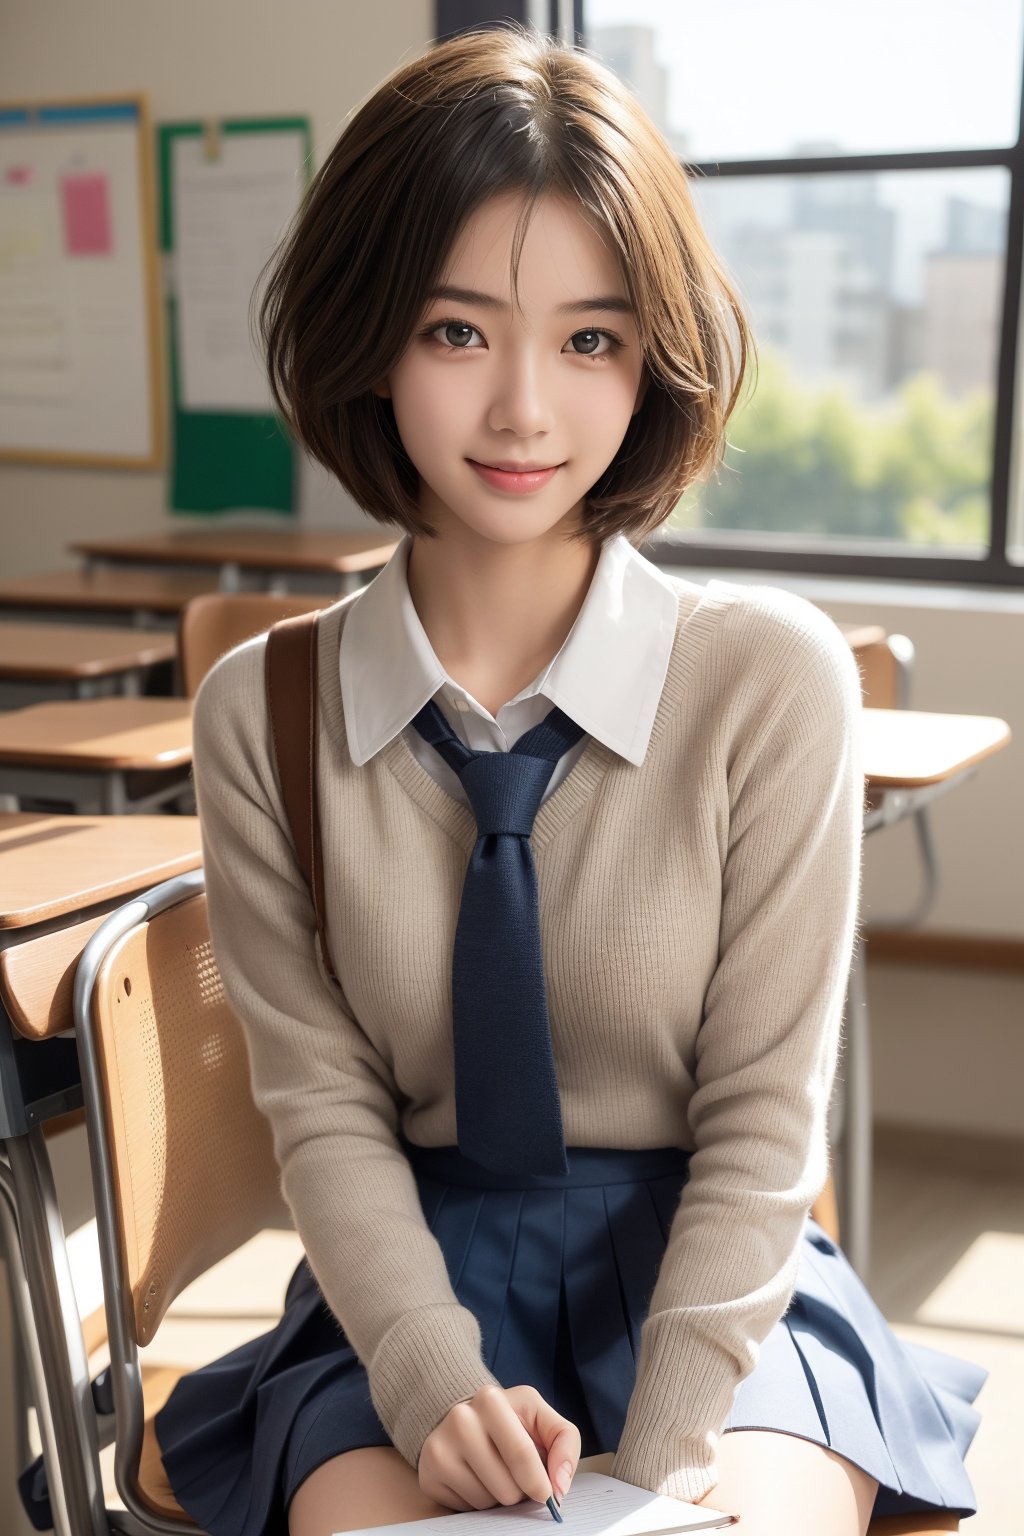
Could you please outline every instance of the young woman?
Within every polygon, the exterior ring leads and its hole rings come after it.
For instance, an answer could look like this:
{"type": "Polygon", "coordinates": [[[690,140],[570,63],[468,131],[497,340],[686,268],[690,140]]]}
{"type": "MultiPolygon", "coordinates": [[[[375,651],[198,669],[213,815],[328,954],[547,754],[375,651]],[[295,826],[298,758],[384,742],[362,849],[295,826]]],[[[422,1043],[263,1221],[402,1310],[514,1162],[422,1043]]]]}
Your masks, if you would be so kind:
{"type": "Polygon", "coordinates": [[[684,170],[629,92],[599,60],[526,29],[504,27],[460,35],[400,68],[355,112],[315,180],[275,262],[260,314],[276,396],[297,437],[373,518],[402,530],[402,543],[377,579],[319,616],[317,765],[330,966],[287,830],[267,716],[263,635],[222,657],[195,698],[195,772],[215,959],[248,1038],[254,1098],[272,1125],[284,1192],[306,1251],[274,1331],[181,1381],[156,1423],[176,1498],[214,1536],[306,1535],[562,1495],[581,1458],[610,1453],[612,1474],[645,1488],[740,1514],[746,1536],[859,1536],[873,1512],[930,1511],[941,1525],[976,1508],[962,1460],[975,1432],[982,1368],[898,1341],[846,1259],[808,1212],[828,1177],[827,1122],[859,902],[862,796],[859,671],[838,627],[807,601],[767,585],[700,584],[662,571],[635,549],[719,463],[753,343],[740,305],[695,216],[684,170]]]}

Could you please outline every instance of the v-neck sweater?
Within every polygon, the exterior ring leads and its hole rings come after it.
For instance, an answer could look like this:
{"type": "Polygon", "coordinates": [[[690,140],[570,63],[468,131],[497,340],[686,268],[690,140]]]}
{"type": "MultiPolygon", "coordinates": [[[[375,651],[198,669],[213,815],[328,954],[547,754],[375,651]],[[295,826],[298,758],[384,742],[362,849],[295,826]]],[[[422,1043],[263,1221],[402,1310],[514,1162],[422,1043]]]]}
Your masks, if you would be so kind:
{"type": "MultiPolygon", "coordinates": [[[[649,1490],[696,1501],[716,1485],[716,1445],[738,1388],[792,1298],[807,1215],[828,1177],[827,1115],[839,1053],[845,988],[857,932],[862,846],[861,681],[852,650],[832,620],[802,597],[769,587],[674,579],[679,600],[675,638],[644,762],[630,763],[594,737],[537,813],[533,835],[547,998],[567,1146],[680,1147],[693,1153],[643,1325],[634,1386],[611,1473],[649,1490]]],[[[400,733],[358,767],[348,753],[338,665],[339,635],[359,591],[324,609],[319,625],[317,754],[328,937],[337,983],[324,970],[310,897],[296,862],[275,772],[264,688],[265,634],[231,650],[205,675],[193,704],[194,768],[212,944],[224,990],[245,1031],[254,1101],[271,1125],[283,1193],[324,1297],[367,1372],[373,1404],[392,1442],[414,1468],[426,1437],[452,1407],[495,1379],[483,1360],[478,1319],[457,1300],[398,1135],[423,1146],[456,1145],[450,965],[462,885],[477,833],[472,810],[434,782],[400,733]]]]}

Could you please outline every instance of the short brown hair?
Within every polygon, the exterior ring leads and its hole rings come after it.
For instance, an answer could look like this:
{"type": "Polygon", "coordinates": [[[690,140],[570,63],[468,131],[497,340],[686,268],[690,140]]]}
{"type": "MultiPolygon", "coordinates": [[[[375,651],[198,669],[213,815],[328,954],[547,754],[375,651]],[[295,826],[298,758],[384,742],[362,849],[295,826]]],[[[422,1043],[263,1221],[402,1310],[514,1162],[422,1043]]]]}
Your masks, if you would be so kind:
{"type": "Polygon", "coordinates": [[[355,112],[307,190],[292,225],[263,271],[269,277],[259,305],[259,327],[275,401],[294,435],[372,517],[416,535],[434,535],[418,508],[418,473],[401,444],[391,402],[372,390],[401,358],[464,223],[483,202],[500,193],[523,192],[525,200],[512,251],[512,295],[532,205],[545,192],[560,193],[580,206],[613,239],[638,325],[649,387],[615,457],[588,494],[580,539],[590,543],[620,530],[638,544],[669,517],[687,487],[716,469],[726,452],[725,426],[737,400],[754,342],[741,306],[696,216],[686,172],[657,128],[614,72],[591,54],[516,22],[458,34],[393,72],[355,112]],[[729,321],[737,332],[738,363],[730,350],[729,321]]]}

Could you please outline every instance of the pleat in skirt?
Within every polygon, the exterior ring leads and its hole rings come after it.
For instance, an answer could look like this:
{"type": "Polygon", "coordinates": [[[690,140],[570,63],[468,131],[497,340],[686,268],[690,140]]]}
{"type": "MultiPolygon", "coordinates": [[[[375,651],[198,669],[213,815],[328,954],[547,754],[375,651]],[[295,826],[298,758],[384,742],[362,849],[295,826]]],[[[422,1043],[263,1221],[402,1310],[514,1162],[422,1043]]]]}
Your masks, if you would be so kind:
{"type": "MultiPolygon", "coordinates": [[[[677,1147],[643,1150],[569,1147],[567,1174],[524,1178],[490,1173],[452,1147],[422,1148],[403,1140],[428,1226],[441,1247],[455,1295],[480,1321],[484,1361],[503,1386],[530,1384],[580,1431],[583,1456],[615,1451],[635,1380],[641,1330],[691,1158],[677,1147]]],[[[978,1506],[963,1462],[981,1418],[973,1404],[989,1372],[975,1363],[897,1337],[842,1251],[810,1215],[802,1235],[798,1276],[789,1308],[761,1345],[758,1363],[740,1385],[722,1431],[764,1429],[793,1434],[835,1451],[878,1480],[874,1515],[943,1510],[968,1518],[978,1506]]],[[[177,1501],[210,1536],[267,1536],[287,1529],[287,1508],[298,1486],[321,1464],[349,1449],[391,1444],[371,1402],[367,1375],[302,1260],[289,1281],[282,1318],[272,1330],[180,1380],[154,1423],[166,1471],[177,1501]]]]}

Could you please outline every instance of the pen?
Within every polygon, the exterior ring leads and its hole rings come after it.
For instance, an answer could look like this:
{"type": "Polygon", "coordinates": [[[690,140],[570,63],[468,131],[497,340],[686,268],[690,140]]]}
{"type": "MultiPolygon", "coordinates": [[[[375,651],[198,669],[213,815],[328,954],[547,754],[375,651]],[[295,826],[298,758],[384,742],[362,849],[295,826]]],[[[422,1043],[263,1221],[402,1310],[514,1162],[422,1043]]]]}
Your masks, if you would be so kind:
{"type": "Polygon", "coordinates": [[[554,1519],[560,1523],[564,1523],[564,1518],[561,1514],[553,1496],[547,1499],[546,1504],[554,1519]]]}

